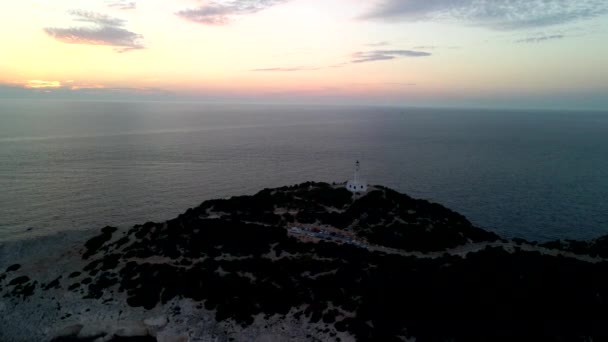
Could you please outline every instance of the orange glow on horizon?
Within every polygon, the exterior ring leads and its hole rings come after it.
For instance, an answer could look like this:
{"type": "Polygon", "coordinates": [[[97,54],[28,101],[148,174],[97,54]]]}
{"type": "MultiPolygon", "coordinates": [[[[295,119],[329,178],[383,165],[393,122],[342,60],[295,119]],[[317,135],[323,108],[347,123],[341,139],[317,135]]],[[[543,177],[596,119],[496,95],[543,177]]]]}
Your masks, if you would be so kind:
{"type": "Polygon", "coordinates": [[[24,86],[26,88],[36,89],[43,88],[58,88],[62,87],[61,82],[57,81],[32,80],[28,80],[24,86]]]}

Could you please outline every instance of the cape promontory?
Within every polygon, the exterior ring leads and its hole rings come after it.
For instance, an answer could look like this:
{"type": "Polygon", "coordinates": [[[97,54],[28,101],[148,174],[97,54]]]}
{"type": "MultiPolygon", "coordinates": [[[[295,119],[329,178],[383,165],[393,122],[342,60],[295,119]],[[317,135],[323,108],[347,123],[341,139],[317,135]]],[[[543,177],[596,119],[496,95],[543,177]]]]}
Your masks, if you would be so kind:
{"type": "Polygon", "coordinates": [[[540,244],[519,239],[507,240],[473,225],[465,217],[438,204],[412,198],[381,186],[370,186],[365,193],[353,194],[340,185],[310,182],[288,187],[264,190],[254,195],[210,200],[166,222],[150,222],[128,228],[105,227],[94,235],[78,239],[73,232],[54,237],[8,242],[0,245],[0,341],[433,341],[608,341],[608,238],[591,241],[556,241],[540,244]]]}

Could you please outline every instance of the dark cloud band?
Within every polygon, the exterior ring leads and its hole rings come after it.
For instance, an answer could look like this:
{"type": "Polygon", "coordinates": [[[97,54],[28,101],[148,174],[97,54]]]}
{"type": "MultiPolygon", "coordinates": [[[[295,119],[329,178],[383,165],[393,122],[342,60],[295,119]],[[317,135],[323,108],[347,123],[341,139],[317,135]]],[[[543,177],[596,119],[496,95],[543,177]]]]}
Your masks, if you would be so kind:
{"type": "Polygon", "coordinates": [[[546,41],[563,39],[565,36],[561,34],[558,34],[554,35],[548,35],[529,37],[524,39],[520,39],[515,41],[517,43],[541,43],[546,41]]]}
{"type": "Polygon", "coordinates": [[[175,13],[180,17],[187,20],[203,24],[212,25],[225,25],[230,23],[233,16],[252,14],[256,13],[286,1],[287,0],[230,0],[228,1],[212,1],[202,6],[196,8],[186,9],[175,13]]]}
{"type": "Polygon", "coordinates": [[[562,24],[581,19],[591,18],[608,13],[608,2],[603,0],[469,0],[384,0],[362,17],[366,19],[397,21],[442,20],[452,20],[463,21],[495,29],[508,30],[539,27],[562,24]]]}
{"type": "Polygon", "coordinates": [[[430,53],[421,51],[407,50],[374,50],[372,51],[367,51],[357,52],[352,55],[353,59],[350,63],[361,63],[377,61],[390,60],[401,57],[427,57],[433,55],[430,53]]]}

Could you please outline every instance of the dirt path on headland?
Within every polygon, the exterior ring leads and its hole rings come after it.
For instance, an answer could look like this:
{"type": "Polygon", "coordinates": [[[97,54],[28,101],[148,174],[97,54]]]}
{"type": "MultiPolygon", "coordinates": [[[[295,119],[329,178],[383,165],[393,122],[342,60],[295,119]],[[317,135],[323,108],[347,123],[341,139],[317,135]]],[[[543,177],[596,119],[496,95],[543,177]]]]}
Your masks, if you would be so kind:
{"type": "Polygon", "coordinates": [[[576,259],[581,261],[593,263],[607,260],[599,257],[593,257],[586,255],[581,255],[569,252],[546,248],[530,244],[524,243],[518,244],[514,242],[493,242],[471,243],[451,249],[443,251],[425,253],[417,251],[408,251],[372,244],[364,240],[356,238],[354,234],[341,231],[335,228],[309,225],[300,225],[288,228],[288,234],[306,242],[315,242],[324,241],[329,243],[344,244],[348,244],[371,251],[404,256],[408,257],[427,258],[436,258],[446,255],[465,257],[470,253],[475,253],[488,248],[498,248],[502,247],[505,251],[512,253],[518,250],[528,252],[538,252],[544,255],[553,256],[561,256],[576,259]]]}

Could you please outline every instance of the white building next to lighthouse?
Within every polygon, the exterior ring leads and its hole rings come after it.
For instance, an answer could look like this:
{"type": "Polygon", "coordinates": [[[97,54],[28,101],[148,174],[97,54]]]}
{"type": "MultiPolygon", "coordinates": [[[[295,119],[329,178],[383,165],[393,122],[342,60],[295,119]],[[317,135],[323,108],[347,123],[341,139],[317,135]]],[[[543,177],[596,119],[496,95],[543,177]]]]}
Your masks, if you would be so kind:
{"type": "Polygon", "coordinates": [[[368,187],[366,182],[359,177],[360,164],[357,160],[355,166],[354,179],[348,181],[346,185],[346,188],[350,191],[356,193],[362,192],[366,192],[368,187]]]}

